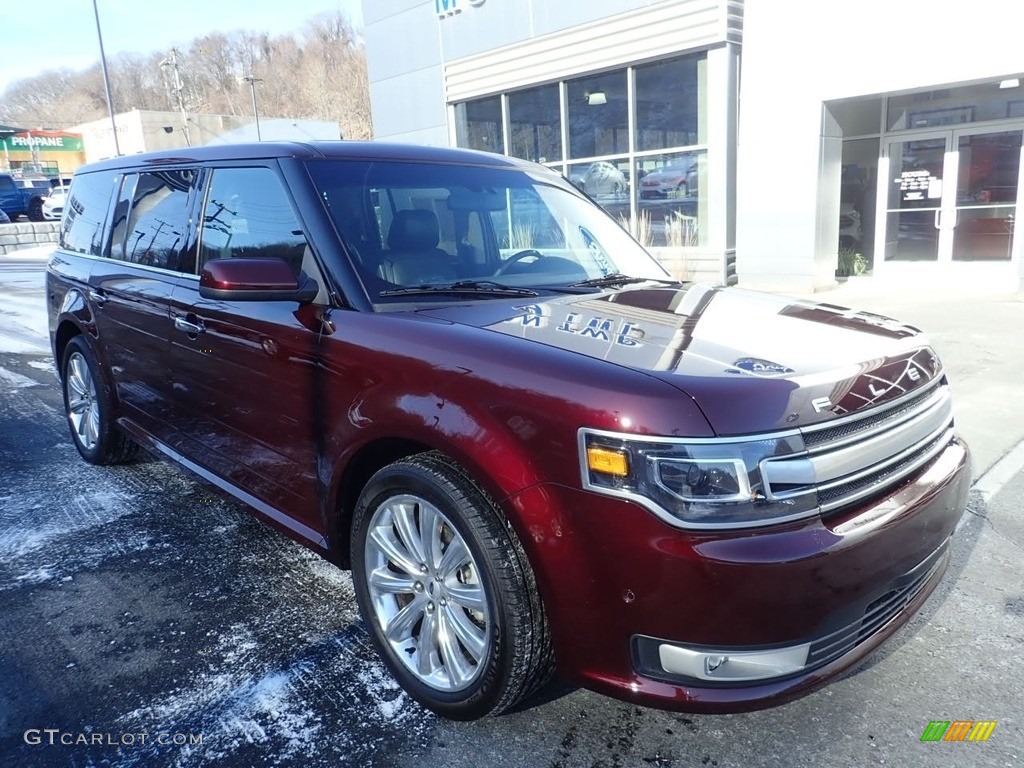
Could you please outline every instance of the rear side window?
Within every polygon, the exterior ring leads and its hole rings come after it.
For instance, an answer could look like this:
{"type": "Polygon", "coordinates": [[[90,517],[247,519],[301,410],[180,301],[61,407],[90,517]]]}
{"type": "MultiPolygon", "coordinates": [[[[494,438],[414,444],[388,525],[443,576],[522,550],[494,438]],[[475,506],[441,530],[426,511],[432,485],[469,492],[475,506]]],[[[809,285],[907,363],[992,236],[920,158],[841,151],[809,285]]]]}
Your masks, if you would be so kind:
{"type": "Polygon", "coordinates": [[[300,224],[281,181],[272,169],[263,167],[215,169],[203,211],[199,267],[210,259],[276,257],[286,261],[298,276],[307,244],[300,224]]]}
{"type": "Polygon", "coordinates": [[[60,245],[64,250],[91,255],[102,255],[104,223],[112,194],[115,188],[116,176],[112,173],[91,173],[75,177],[69,194],[60,234],[60,245]]]}
{"type": "Polygon", "coordinates": [[[110,256],[116,259],[163,269],[174,269],[187,241],[190,205],[196,189],[197,172],[191,169],[124,175],[113,218],[110,256]]]}
{"type": "Polygon", "coordinates": [[[8,176],[0,176],[0,189],[15,189],[16,186],[12,178],[8,176]]]}

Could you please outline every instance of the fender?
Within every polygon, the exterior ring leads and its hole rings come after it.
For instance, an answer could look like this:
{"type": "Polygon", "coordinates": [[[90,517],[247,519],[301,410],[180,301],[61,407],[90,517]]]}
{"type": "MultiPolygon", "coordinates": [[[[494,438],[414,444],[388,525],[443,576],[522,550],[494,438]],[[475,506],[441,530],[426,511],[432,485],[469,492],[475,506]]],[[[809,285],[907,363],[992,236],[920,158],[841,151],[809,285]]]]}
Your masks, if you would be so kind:
{"type": "MultiPolygon", "coordinates": [[[[81,289],[74,286],[65,292],[54,321],[51,336],[51,345],[54,356],[55,365],[60,375],[60,360],[63,354],[63,350],[69,339],[78,334],[88,335],[91,339],[97,339],[97,330],[92,309],[81,289]]],[[[98,357],[103,365],[106,366],[105,355],[98,357]]],[[[93,351],[98,351],[95,345],[93,351]]]]}
{"type": "MultiPolygon", "coordinates": [[[[349,416],[325,441],[327,454],[321,464],[321,481],[326,490],[325,506],[322,512],[331,547],[344,560],[347,556],[348,524],[352,509],[345,506],[347,481],[361,482],[368,478],[353,478],[350,473],[360,466],[360,457],[399,444],[425,450],[437,450],[452,458],[499,504],[519,491],[543,481],[540,463],[544,458],[508,424],[486,409],[468,410],[462,405],[435,395],[406,395],[389,398],[378,396],[374,398],[378,405],[370,406],[367,398],[353,402],[349,416]],[[370,420],[353,432],[351,418],[370,420]]],[[[527,533],[518,519],[509,518],[521,539],[527,533]]],[[[348,501],[353,503],[359,489],[350,489],[355,491],[348,501]]]]}

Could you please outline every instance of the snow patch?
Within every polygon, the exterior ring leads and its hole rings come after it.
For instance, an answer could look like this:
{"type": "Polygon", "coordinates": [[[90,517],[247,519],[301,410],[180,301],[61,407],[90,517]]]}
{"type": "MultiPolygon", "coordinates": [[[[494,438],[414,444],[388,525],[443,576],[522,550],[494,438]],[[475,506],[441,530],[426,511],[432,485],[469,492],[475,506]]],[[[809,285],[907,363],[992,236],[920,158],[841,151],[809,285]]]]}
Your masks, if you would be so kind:
{"type": "MultiPolygon", "coordinates": [[[[0,352],[21,354],[26,353],[40,354],[49,350],[48,312],[45,299],[45,270],[36,265],[26,263],[23,270],[5,271],[3,283],[0,287],[0,352]]],[[[5,262],[9,268],[11,261],[5,262]]]]}
{"type": "MultiPolygon", "coordinates": [[[[50,545],[53,540],[80,530],[102,525],[117,519],[127,513],[131,509],[133,497],[127,494],[110,491],[81,494],[69,500],[59,514],[40,515],[35,513],[43,506],[39,504],[28,510],[28,515],[19,515],[30,527],[11,527],[0,531],[0,560],[8,561],[30,554],[50,545]]],[[[113,540],[112,548],[119,544],[113,540]]],[[[0,512],[4,512],[4,507],[0,507],[0,512]]],[[[5,502],[12,497],[5,497],[5,502]]]]}
{"type": "Polygon", "coordinates": [[[411,700],[387,670],[382,663],[371,663],[366,664],[356,672],[356,677],[366,688],[368,699],[373,702],[386,724],[393,724],[405,718],[410,713],[406,708],[411,700]]]}
{"type": "Polygon", "coordinates": [[[29,387],[40,386],[40,383],[20,374],[0,366],[0,385],[18,388],[25,388],[29,387]]]}
{"type": "Polygon", "coordinates": [[[201,676],[186,689],[177,691],[163,702],[126,713],[118,721],[136,729],[150,721],[166,731],[172,723],[179,730],[198,730],[206,734],[203,746],[184,746],[174,765],[181,766],[204,766],[215,760],[223,759],[247,744],[262,745],[273,743],[278,757],[289,758],[298,755],[313,757],[320,749],[322,725],[317,715],[295,689],[296,680],[314,672],[312,664],[300,662],[287,669],[274,669],[255,680],[250,679],[252,670],[237,664],[238,650],[256,649],[256,643],[249,641],[236,645],[238,637],[248,634],[236,627],[234,632],[221,638],[218,645],[234,644],[234,653],[225,654],[223,662],[228,671],[201,676]]]}
{"type": "Polygon", "coordinates": [[[33,569],[15,578],[16,581],[24,583],[42,583],[54,579],[56,575],[53,570],[53,566],[48,565],[33,569]]]}
{"type": "Polygon", "coordinates": [[[19,354],[38,354],[41,350],[42,344],[13,337],[0,332],[0,353],[19,354]]]}
{"type": "Polygon", "coordinates": [[[29,360],[27,364],[31,367],[35,369],[50,372],[55,372],[54,364],[52,358],[48,358],[44,360],[29,360]]]}
{"type": "Polygon", "coordinates": [[[315,558],[307,561],[307,565],[318,579],[328,582],[335,586],[340,587],[350,594],[354,591],[350,574],[337,566],[321,557],[317,556],[315,558]]]}

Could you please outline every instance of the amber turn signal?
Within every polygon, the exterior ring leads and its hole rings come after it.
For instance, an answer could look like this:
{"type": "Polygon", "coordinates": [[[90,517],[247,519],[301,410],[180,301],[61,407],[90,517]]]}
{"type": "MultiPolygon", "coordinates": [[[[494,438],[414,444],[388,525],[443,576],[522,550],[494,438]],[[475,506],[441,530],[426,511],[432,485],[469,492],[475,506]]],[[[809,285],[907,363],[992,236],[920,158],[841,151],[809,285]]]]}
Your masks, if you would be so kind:
{"type": "Polygon", "coordinates": [[[629,464],[626,452],[600,447],[592,447],[587,447],[587,458],[588,468],[592,471],[619,477],[626,477],[629,473],[629,464]]]}

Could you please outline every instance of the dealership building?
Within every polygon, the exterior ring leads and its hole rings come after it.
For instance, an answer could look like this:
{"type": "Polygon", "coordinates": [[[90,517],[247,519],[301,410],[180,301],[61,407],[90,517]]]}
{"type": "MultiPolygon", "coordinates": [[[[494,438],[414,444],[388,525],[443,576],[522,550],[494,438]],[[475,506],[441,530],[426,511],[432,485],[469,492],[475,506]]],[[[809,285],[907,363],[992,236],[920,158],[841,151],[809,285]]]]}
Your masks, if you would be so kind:
{"type": "Polygon", "coordinates": [[[363,8],[375,139],[480,149],[537,161],[560,171],[627,226],[679,275],[766,289],[812,291],[835,285],[837,264],[915,286],[932,283],[1004,285],[1022,278],[1022,244],[1013,231],[1022,181],[1021,149],[1024,132],[1024,6],[1017,0],[975,0],[956,9],[932,0],[862,0],[854,5],[796,0],[592,0],[577,3],[524,0],[364,0],[363,8]]]}

